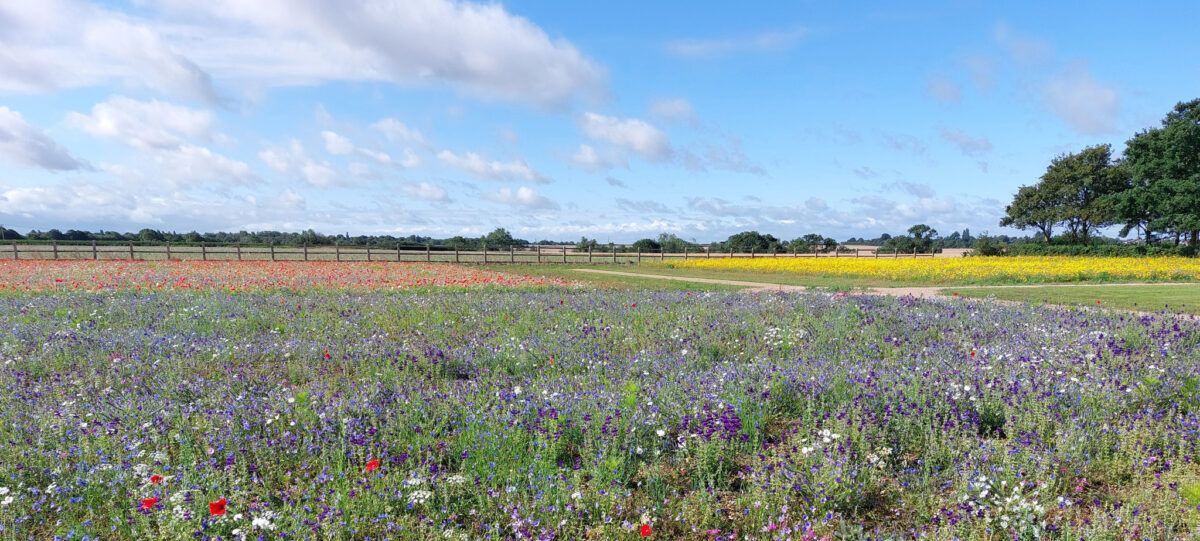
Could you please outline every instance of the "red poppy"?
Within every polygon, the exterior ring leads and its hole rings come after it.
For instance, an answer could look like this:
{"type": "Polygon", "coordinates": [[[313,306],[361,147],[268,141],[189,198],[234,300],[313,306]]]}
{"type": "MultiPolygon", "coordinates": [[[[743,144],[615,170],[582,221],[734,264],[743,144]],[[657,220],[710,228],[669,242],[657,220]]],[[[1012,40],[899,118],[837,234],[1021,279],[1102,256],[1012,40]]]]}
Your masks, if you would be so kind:
{"type": "Polygon", "coordinates": [[[640,529],[640,535],[643,537],[650,537],[653,532],[651,526],[648,524],[643,524],[640,529]]]}
{"type": "Polygon", "coordinates": [[[552,367],[554,365],[555,361],[555,360],[554,356],[550,356],[549,359],[549,363],[552,367]]]}
{"type": "Polygon", "coordinates": [[[376,470],[380,467],[381,463],[379,459],[371,459],[365,464],[365,469],[368,473],[376,470]]]}
{"type": "Polygon", "coordinates": [[[976,356],[976,351],[972,350],[970,353],[971,358],[976,356]]]}
{"type": "Polygon", "coordinates": [[[162,475],[154,474],[149,477],[149,482],[153,485],[157,485],[162,483],[164,479],[162,475]]]}
{"type": "Polygon", "coordinates": [[[637,303],[632,303],[631,306],[631,308],[635,308],[637,307],[637,303]]]}
{"type": "Polygon", "coordinates": [[[211,516],[222,516],[226,514],[227,503],[227,499],[223,497],[217,500],[209,502],[209,510],[211,516]]]}
{"type": "Polygon", "coordinates": [[[147,498],[141,499],[140,506],[141,510],[149,510],[153,509],[158,502],[160,498],[156,497],[147,498]]]}
{"type": "Polygon", "coordinates": [[[323,355],[324,359],[328,360],[331,359],[331,354],[326,350],[323,355]]]}

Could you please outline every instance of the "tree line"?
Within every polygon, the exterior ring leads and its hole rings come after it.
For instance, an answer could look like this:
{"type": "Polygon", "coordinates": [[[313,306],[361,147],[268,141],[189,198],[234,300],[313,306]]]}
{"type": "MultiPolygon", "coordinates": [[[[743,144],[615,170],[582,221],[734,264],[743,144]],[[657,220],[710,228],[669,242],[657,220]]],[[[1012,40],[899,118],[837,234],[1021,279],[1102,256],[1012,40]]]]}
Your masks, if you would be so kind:
{"type": "MultiPolygon", "coordinates": [[[[577,242],[547,240],[531,241],[514,237],[506,228],[499,228],[479,237],[456,236],[445,238],[413,235],[407,236],[373,235],[327,235],[308,230],[297,232],[262,231],[258,232],[176,233],[147,228],[134,233],[51,229],[46,231],[33,230],[24,234],[0,225],[0,239],[36,242],[137,242],[143,244],[229,244],[295,246],[322,246],[326,245],[399,247],[471,250],[488,249],[503,250],[541,245],[573,246],[577,251],[666,253],[699,252],[707,249],[715,252],[760,253],[804,253],[827,252],[846,248],[833,237],[812,233],[789,240],[783,240],[771,234],[749,231],[736,233],[721,241],[704,244],[668,233],[626,244],[606,243],[584,237],[577,242]]],[[[909,228],[907,236],[884,234],[874,239],[850,239],[845,243],[876,246],[885,251],[912,252],[928,252],[950,247],[971,247],[978,239],[967,229],[942,238],[931,226],[919,224],[909,228]]]]}
{"type": "Polygon", "coordinates": [[[1120,225],[1119,235],[1127,238],[1132,232],[1139,244],[1187,245],[1192,253],[1200,243],[1200,99],[1179,103],[1164,117],[1159,126],[1143,130],[1127,140],[1123,152],[1117,157],[1109,144],[1094,145],[1077,152],[1060,155],[1054,158],[1036,184],[1020,187],[999,225],[1035,231],[1038,239],[1045,244],[1087,244],[1096,241],[1100,230],[1120,225]]]}

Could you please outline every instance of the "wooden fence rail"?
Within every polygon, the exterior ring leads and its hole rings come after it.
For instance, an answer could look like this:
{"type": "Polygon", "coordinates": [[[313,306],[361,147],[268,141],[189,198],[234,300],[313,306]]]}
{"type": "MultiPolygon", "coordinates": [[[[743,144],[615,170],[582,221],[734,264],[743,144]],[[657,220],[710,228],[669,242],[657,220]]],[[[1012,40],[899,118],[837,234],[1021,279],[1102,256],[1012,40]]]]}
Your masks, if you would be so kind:
{"type": "Polygon", "coordinates": [[[434,250],[430,248],[327,246],[267,246],[202,244],[182,245],[139,245],[135,243],[62,243],[36,244],[12,242],[5,250],[0,244],[0,260],[110,260],[145,261],[279,261],[479,263],[636,264],[646,260],[734,258],[809,258],[816,257],[917,258],[938,256],[931,253],[885,253],[861,249],[824,253],[751,252],[743,253],[709,251],[673,253],[611,250],[605,252],[581,251],[573,248],[539,246],[468,251],[462,250],[434,250]]]}

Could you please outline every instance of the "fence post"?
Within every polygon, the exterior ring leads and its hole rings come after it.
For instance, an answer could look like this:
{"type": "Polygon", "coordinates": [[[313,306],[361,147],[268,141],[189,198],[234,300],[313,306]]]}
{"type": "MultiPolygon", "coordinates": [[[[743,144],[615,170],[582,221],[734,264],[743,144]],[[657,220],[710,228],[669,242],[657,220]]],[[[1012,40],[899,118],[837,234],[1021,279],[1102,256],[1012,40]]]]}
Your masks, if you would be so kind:
{"type": "Polygon", "coordinates": [[[660,261],[665,261],[665,246],[661,246],[663,247],[660,247],[660,261]]]}
{"type": "Polygon", "coordinates": [[[874,253],[874,258],[877,259],[879,258],[879,248],[876,248],[875,252],[874,253]]]}
{"type": "Polygon", "coordinates": [[[482,242],[483,252],[483,263],[485,264],[488,262],[487,257],[487,249],[486,242],[482,242]]]}
{"type": "Polygon", "coordinates": [[[734,251],[732,247],[731,246],[729,254],[729,258],[732,259],[734,256],[734,251]]]}
{"type": "Polygon", "coordinates": [[[683,249],[683,259],[686,261],[688,258],[688,248],[686,244],[683,249]]]}
{"type": "Polygon", "coordinates": [[[171,259],[171,246],[170,241],[166,241],[166,260],[170,261],[171,259]]]}
{"type": "Polygon", "coordinates": [[[341,261],[340,252],[340,245],[335,244],[335,260],[339,262],[341,261]]]}
{"type": "Polygon", "coordinates": [[[431,247],[427,244],[425,252],[425,258],[427,263],[431,262],[431,247]]]}
{"type": "Polygon", "coordinates": [[[402,258],[401,253],[401,247],[400,243],[397,243],[396,248],[396,262],[401,262],[402,258]]]}
{"type": "Polygon", "coordinates": [[[511,245],[510,246],[510,264],[515,262],[515,247],[511,245]]]}
{"type": "Polygon", "coordinates": [[[564,246],[562,249],[563,259],[563,264],[567,263],[567,248],[564,246]]]}
{"type": "Polygon", "coordinates": [[[617,261],[617,253],[615,249],[615,245],[614,244],[610,242],[610,250],[612,253],[612,260],[614,265],[617,261]]]}
{"type": "MultiPolygon", "coordinates": [[[[308,260],[308,247],[307,243],[303,243],[302,248],[303,260],[307,262],[308,260]]],[[[239,254],[240,252],[240,245],[239,247],[239,254]]]]}
{"type": "Polygon", "coordinates": [[[129,249],[129,258],[131,261],[134,260],[134,248],[133,243],[131,240],[128,247],[129,249]]]}
{"type": "Polygon", "coordinates": [[[454,253],[455,263],[459,263],[460,262],[459,255],[459,250],[457,246],[456,246],[454,250],[454,253]]]}
{"type": "Polygon", "coordinates": [[[273,263],[276,260],[275,255],[275,247],[273,243],[269,245],[270,247],[270,259],[273,263]]]}
{"type": "Polygon", "coordinates": [[[750,257],[752,260],[755,256],[755,249],[753,246],[750,251],[750,257]]]}
{"type": "Polygon", "coordinates": [[[240,261],[242,260],[242,252],[240,242],[235,245],[236,246],[236,250],[237,260],[240,261]]]}
{"type": "Polygon", "coordinates": [[[706,258],[711,259],[712,255],[711,245],[705,247],[705,250],[706,258]]]}
{"type": "Polygon", "coordinates": [[[536,245],[536,253],[537,261],[540,265],[542,263],[541,246],[542,245],[536,245]]]}
{"type": "Polygon", "coordinates": [[[367,253],[366,257],[368,262],[372,261],[371,260],[371,246],[367,244],[367,253]]]}
{"type": "Polygon", "coordinates": [[[17,244],[16,242],[13,242],[11,246],[12,248],[13,259],[18,261],[19,257],[19,254],[17,244]]]}
{"type": "Polygon", "coordinates": [[[641,251],[639,246],[637,249],[637,262],[640,266],[641,258],[641,251]]]}
{"type": "Polygon", "coordinates": [[[206,245],[205,243],[201,243],[201,249],[202,261],[207,261],[207,250],[206,245]]]}
{"type": "Polygon", "coordinates": [[[593,248],[590,244],[588,247],[588,264],[592,263],[593,259],[593,248]]]}
{"type": "Polygon", "coordinates": [[[56,260],[58,259],[58,248],[57,241],[53,241],[52,244],[53,259],[56,260]]]}
{"type": "Polygon", "coordinates": [[[97,245],[95,240],[93,240],[92,242],[91,240],[92,255],[92,259],[94,260],[98,260],[98,256],[97,245]]]}

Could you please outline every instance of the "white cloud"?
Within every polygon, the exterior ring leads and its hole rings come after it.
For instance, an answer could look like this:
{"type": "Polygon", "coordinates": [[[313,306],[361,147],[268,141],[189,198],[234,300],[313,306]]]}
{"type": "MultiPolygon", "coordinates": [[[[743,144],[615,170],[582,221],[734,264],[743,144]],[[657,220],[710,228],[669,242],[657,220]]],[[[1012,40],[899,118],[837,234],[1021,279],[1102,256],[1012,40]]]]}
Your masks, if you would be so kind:
{"type": "Polygon", "coordinates": [[[213,116],[210,112],[176,105],[156,100],[140,101],[121,96],[117,96],[93,106],[90,114],[74,112],[68,114],[67,121],[77,128],[93,136],[117,140],[134,147],[145,149],[157,149],[176,148],[190,140],[197,139],[206,140],[212,138],[213,116]]]}
{"type": "Polygon", "coordinates": [[[419,130],[410,127],[397,119],[388,117],[380,120],[371,125],[372,128],[384,134],[389,140],[407,143],[418,144],[425,144],[426,140],[424,136],[419,130]]]}
{"type": "Polygon", "coordinates": [[[633,152],[650,161],[664,161],[670,159],[674,152],[671,144],[665,133],[652,125],[640,119],[611,117],[589,112],[583,115],[581,122],[583,133],[590,139],[608,143],[620,148],[633,152]]]}
{"type": "Polygon", "coordinates": [[[561,104],[576,96],[602,94],[605,72],[565,39],[555,39],[527,19],[513,15],[498,3],[440,0],[348,0],[340,2],[317,0],[171,0],[164,2],[159,13],[171,20],[179,46],[219,76],[258,82],[271,86],[305,84],[334,80],[391,82],[405,85],[447,83],[471,95],[545,105],[561,104]]]}
{"type": "MultiPolygon", "coordinates": [[[[356,153],[369,158],[381,165],[405,168],[411,168],[420,164],[420,157],[410,148],[404,148],[404,156],[399,162],[386,152],[378,150],[356,146],[349,138],[329,130],[325,130],[321,133],[326,151],[330,154],[338,156],[346,156],[356,153]]],[[[364,169],[368,166],[364,164],[351,164],[353,168],[364,169]]],[[[268,156],[269,160],[275,156],[268,156]]]]}
{"type": "Polygon", "coordinates": [[[489,160],[474,152],[468,152],[460,155],[448,150],[442,150],[437,156],[440,160],[448,165],[462,170],[481,178],[496,180],[504,180],[517,179],[535,182],[544,182],[548,180],[521,159],[508,162],[489,160]]]}
{"type": "Polygon", "coordinates": [[[934,76],[929,79],[927,83],[927,90],[929,94],[937,100],[944,103],[956,104],[961,101],[961,89],[956,83],[944,77],[938,76],[934,76]]]}
{"type": "Polygon", "coordinates": [[[961,153],[967,156],[977,158],[987,154],[992,150],[993,146],[991,142],[985,137],[973,137],[960,130],[955,129],[941,128],[940,135],[943,139],[955,145],[961,153]]]}
{"type": "Polygon", "coordinates": [[[696,123],[698,119],[695,111],[692,105],[688,100],[681,98],[665,98],[653,101],[650,106],[650,115],[657,119],[668,122],[682,122],[692,124],[696,123]]]}
{"type": "Polygon", "coordinates": [[[258,158],[271,168],[281,173],[295,173],[305,182],[315,187],[330,187],[342,183],[342,179],[328,162],[317,161],[309,157],[302,144],[296,140],[291,140],[287,148],[270,147],[258,152],[258,158]]]}
{"type": "Polygon", "coordinates": [[[307,204],[306,199],[299,193],[291,189],[287,189],[282,192],[277,199],[279,204],[286,208],[298,210],[302,210],[306,208],[307,204]]]}
{"type": "Polygon", "coordinates": [[[421,162],[420,157],[411,149],[405,149],[403,159],[396,163],[405,168],[412,168],[418,166],[421,162]]]}
{"type": "Polygon", "coordinates": [[[37,93],[55,89],[92,86],[113,81],[213,103],[221,101],[208,74],[190,59],[177,51],[151,23],[74,0],[41,0],[34,2],[10,2],[0,5],[0,90],[37,93]]]}
{"type": "Polygon", "coordinates": [[[440,202],[445,202],[449,201],[448,193],[444,188],[427,182],[419,182],[406,184],[401,187],[401,190],[410,197],[427,201],[440,202]]]}
{"type": "Polygon", "coordinates": [[[522,186],[515,190],[505,187],[494,193],[489,195],[488,198],[496,202],[502,203],[514,206],[535,209],[558,209],[559,205],[541,195],[531,188],[522,186]]]}
{"type": "Polygon", "coordinates": [[[997,43],[1016,61],[1026,64],[1035,64],[1049,60],[1053,55],[1053,48],[1045,41],[1017,33],[1005,23],[1001,22],[996,25],[993,30],[993,36],[997,43]]]}
{"type": "Polygon", "coordinates": [[[1043,89],[1046,106],[1056,115],[1079,133],[1087,135],[1103,135],[1112,133],[1115,129],[1117,117],[1120,111],[1120,93],[1114,88],[1098,81],[1090,74],[1085,65],[1079,64],[1069,67],[1052,78],[1043,89]]]}
{"type": "Polygon", "coordinates": [[[310,160],[303,163],[299,166],[301,175],[304,180],[310,184],[317,187],[328,187],[338,183],[338,177],[336,173],[328,163],[312,161],[310,160]]]}
{"type": "Polygon", "coordinates": [[[0,105],[0,155],[19,165],[36,167],[54,171],[64,171],[90,168],[86,163],[74,157],[63,147],[42,131],[27,123],[21,114],[6,107],[0,105]]]}
{"type": "Polygon", "coordinates": [[[192,145],[183,145],[176,149],[167,150],[156,153],[154,158],[163,173],[161,178],[173,183],[191,182],[196,183],[215,181],[230,184],[244,184],[256,180],[248,164],[214,153],[208,148],[192,145]]]}
{"type": "Polygon", "coordinates": [[[345,155],[353,153],[356,147],[348,138],[331,131],[326,130],[321,133],[327,152],[334,155],[345,155]]]}
{"type": "Polygon", "coordinates": [[[627,167],[628,163],[624,158],[614,153],[609,153],[603,156],[591,146],[586,144],[581,144],[579,148],[571,157],[572,162],[588,170],[595,171],[605,170],[617,167],[627,167]]]}
{"type": "Polygon", "coordinates": [[[790,49],[800,42],[808,34],[808,30],[802,27],[797,27],[789,30],[779,31],[766,31],[747,36],[726,38],[698,39],[684,39],[672,41],[667,44],[667,51],[677,56],[698,58],[722,56],[731,54],[780,51],[790,49]]]}

